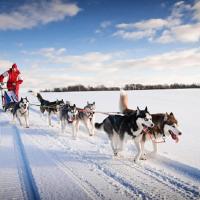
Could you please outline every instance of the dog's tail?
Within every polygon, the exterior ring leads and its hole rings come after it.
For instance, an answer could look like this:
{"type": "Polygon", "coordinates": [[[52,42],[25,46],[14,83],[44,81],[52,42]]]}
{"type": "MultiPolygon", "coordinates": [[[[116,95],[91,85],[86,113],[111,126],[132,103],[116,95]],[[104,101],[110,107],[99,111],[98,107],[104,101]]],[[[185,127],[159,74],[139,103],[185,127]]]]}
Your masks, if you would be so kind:
{"type": "Polygon", "coordinates": [[[103,125],[103,121],[102,123],[95,123],[95,128],[97,129],[101,129],[103,125]]]}
{"type": "Polygon", "coordinates": [[[36,96],[41,104],[42,100],[43,102],[43,98],[40,93],[37,93],[36,96]]]}
{"type": "Polygon", "coordinates": [[[125,90],[121,89],[123,90],[120,90],[120,95],[119,104],[119,108],[122,113],[126,110],[128,109],[128,96],[125,90]]]}

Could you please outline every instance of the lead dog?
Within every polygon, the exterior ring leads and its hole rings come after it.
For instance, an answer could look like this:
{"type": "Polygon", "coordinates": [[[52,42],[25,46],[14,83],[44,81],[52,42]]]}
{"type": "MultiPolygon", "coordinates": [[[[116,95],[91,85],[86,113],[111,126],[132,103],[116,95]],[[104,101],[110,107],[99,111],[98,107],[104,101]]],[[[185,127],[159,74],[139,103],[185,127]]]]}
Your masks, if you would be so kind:
{"type": "Polygon", "coordinates": [[[101,123],[95,123],[95,127],[98,129],[103,128],[104,130],[107,134],[110,140],[112,149],[114,153],[115,156],[117,156],[118,152],[122,150],[124,141],[126,135],[130,136],[134,141],[138,152],[134,160],[137,163],[143,153],[140,144],[140,142],[142,138],[142,134],[143,129],[149,127],[153,127],[154,125],[152,121],[152,118],[146,106],[145,110],[140,110],[139,108],[134,112],[133,112],[129,115],[122,116],[120,115],[110,115],[101,123]]]}
{"type": "Polygon", "coordinates": [[[40,110],[43,115],[45,112],[45,110],[48,114],[48,120],[49,126],[52,126],[51,119],[51,115],[53,114],[57,114],[57,115],[59,114],[59,110],[60,106],[64,105],[64,102],[62,98],[62,100],[58,100],[51,102],[47,100],[43,99],[43,98],[40,93],[37,93],[36,96],[38,99],[40,103],[40,110]]]}
{"type": "MultiPolygon", "coordinates": [[[[143,135],[142,139],[140,143],[143,153],[144,151],[144,145],[147,140],[151,140],[153,145],[153,153],[156,154],[157,152],[157,140],[161,138],[165,138],[167,136],[171,136],[173,140],[175,140],[177,143],[179,140],[178,136],[182,134],[178,126],[178,122],[173,113],[171,112],[170,114],[166,113],[162,113],[152,114],[152,120],[154,124],[154,127],[146,129],[143,130],[143,135]]],[[[119,104],[121,112],[125,114],[126,115],[130,115],[131,113],[135,112],[135,110],[129,109],[128,106],[128,97],[126,92],[125,91],[121,91],[120,95],[120,99],[119,104]]],[[[141,159],[146,159],[144,153],[141,157],[141,159]]]]}
{"type": "Polygon", "coordinates": [[[17,118],[21,126],[22,126],[22,123],[21,118],[24,118],[25,119],[26,127],[27,128],[29,128],[29,102],[27,98],[27,97],[25,98],[21,98],[21,100],[19,102],[15,103],[15,105],[12,111],[13,117],[13,122],[15,122],[15,118],[17,118]]]}

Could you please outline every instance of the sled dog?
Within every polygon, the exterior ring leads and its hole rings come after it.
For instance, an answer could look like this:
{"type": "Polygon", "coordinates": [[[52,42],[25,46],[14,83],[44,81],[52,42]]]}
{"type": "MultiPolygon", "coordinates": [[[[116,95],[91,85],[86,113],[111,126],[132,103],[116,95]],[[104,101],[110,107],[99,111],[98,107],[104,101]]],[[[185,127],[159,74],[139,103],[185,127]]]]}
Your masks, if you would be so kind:
{"type": "MultiPolygon", "coordinates": [[[[141,142],[141,148],[144,149],[144,145],[147,140],[151,140],[153,145],[153,153],[156,154],[157,152],[157,146],[158,140],[163,139],[161,138],[165,139],[166,136],[171,136],[171,138],[177,142],[179,141],[179,136],[183,134],[182,133],[179,128],[178,126],[178,122],[173,113],[171,112],[170,114],[166,113],[163,113],[151,114],[153,123],[154,123],[154,127],[153,127],[146,129],[143,130],[143,134],[141,142]]],[[[119,104],[121,112],[125,114],[125,115],[129,115],[134,112],[135,112],[135,110],[129,109],[128,106],[128,97],[126,92],[125,91],[121,91],[120,96],[120,100],[119,104]]],[[[146,159],[145,156],[146,155],[142,155],[141,159],[146,159]]]]}
{"type": "Polygon", "coordinates": [[[51,115],[54,114],[58,114],[59,112],[60,105],[61,107],[64,103],[63,98],[62,100],[58,100],[51,102],[47,100],[43,99],[43,98],[40,93],[37,93],[36,95],[40,103],[40,110],[43,115],[45,112],[45,110],[48,114],[48,122],[49,126],[52,126],[51,119],[51,115]]]}
{"type": "Polygon", "coordinates": [[[76,121],[78,113],[78,112],[77,108],[75,104],[72,105],[68,102],[66,102],[61,108],[59,113],[60,117],[61,131],[63,134],[65,131],[65,129],[67,124],[71,124],[72,126],[73,139],[74,138],[76,138],[76,132],[77,134],[76,125],[76,121]]]}
{"type": "Polygon", "coordinates": [[[142,138],[142,133],[143,129],[149,127],[153,127],[154,125],[152,121],[152,118],[146,106],[145,110],[140,110],[139,108],[134,112],[133,112],[129,115],[123,115],[125,116],[117,115],[110,115],[106,118],[104,120],[102,123],[95,123],[95,127],[98,129],[103,128],[103,129],[107,134],[110,140],[112,149],[114,153],[115,156],[117,156],[118,152],[122,150],[123,149],[123,145],[125,138],[127,135],[131,137],[134,141],[138,152],[134,160],[137,163],[143,153],[142,150],[143,150],[141,147],[140,142],[142,138]]]}
{"type": "Polygon", "coordinates": [[[13,117],[13,122],[15,122],[15,118],[17,118],[21,126],[22,126],[22,122],[21,119],[24,118],[25,120],[26,128],[29,128],[29,102],[27,98],[27,97],[25,98],[21,98],[19,102],[16,103],[12,111],[13,117]]]}
{"type": "Polygon", "coordinates": [[[81,121],[83,122],[86,127],[88,131],[90,136],[94,135],[94,118],[95,106],[95,102],[91,103],[87,102],[87,104],[83,109],[77,108],[75,104],[72,107],[69,103],[65,104],[60,111],[60,115],[61,127],[63,133],[67,122],[68,124],[71,123],[72,125],[73,137],[76,138],[79,130],[79,125],[81,121]]]}
{"type": "Polygon", "coordinates": [[[95,115],[95,108],[96,110],[95,102],[91,103],[87,102],[87,105],[82,109],[78,109],[78,114],[76,120],[76,125],[75,123],[76,129],[78,132],[79,130],[79,126],[80,122],[83,122],[88,131],[89,135],[89,136],[93,136],[94,135],[95,125],[94,127],[95,115]]]}

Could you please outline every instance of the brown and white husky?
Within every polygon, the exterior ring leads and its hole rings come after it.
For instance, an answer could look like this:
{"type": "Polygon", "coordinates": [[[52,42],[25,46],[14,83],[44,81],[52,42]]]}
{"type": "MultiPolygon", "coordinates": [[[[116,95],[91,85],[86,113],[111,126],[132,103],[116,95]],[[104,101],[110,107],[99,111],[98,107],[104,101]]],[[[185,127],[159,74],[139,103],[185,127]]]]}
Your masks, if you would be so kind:
{"type": "MultiPolygon", "coordinates": [[[[166,113],[161,113],[151,114],[152,118],[152,122],[154,123],[154,127],[146,129],[147,130],[143,131],[143,136],[141,140],[141,148],[144,153],[144,151],[144,145],[147,140],[151,140],[153,145],[153,152],[154,154],[157,153],[157,140],[161,138],[164,138],[168,136],[171,136],[173,140],[175,140],[177,143],[179,140],[179,136],[183,134],[182,133],[179,128],[178,126],[178,122],[173,113],[171,112],[169,115],[166,111],[166,113]]],[[[121,112],[126,115],[130,115],[131,113],[135,111],[135,110],[129,108],[128,105],[128,96],[127,94],[123,89],[120,93],[120,99],[119,104],[121,112]]],[[[145,157],[143,153],[143,157],[142,155],[141,159],[145,159],[145,157]]]]}

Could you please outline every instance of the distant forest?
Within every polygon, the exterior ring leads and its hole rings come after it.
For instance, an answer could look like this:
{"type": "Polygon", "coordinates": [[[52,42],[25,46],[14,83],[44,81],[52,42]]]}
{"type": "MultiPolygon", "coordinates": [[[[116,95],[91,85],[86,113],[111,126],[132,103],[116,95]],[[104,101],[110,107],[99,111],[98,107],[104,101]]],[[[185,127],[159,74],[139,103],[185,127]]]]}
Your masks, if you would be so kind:
{"type": "MultiPolygon", "coordinates": [[[[122,88],[125,90],[145,90],[164,89],[185,89],[196,88],[200,88],[200,84],[181,84],[176,83],[172,84],[162,84],[152,85],[134,84],[127,84],[122,88]]],[[[60,88],[48,89],[43,90],[40,92],[65,92],[84,91],[119,91],[120,89],[120,87],[107,87],[103,85],[95,86],[97,87],[90,86],[86,86],[79,84],[77,85],[69,86],[60,88]]]]}

